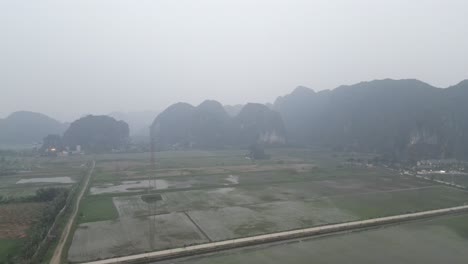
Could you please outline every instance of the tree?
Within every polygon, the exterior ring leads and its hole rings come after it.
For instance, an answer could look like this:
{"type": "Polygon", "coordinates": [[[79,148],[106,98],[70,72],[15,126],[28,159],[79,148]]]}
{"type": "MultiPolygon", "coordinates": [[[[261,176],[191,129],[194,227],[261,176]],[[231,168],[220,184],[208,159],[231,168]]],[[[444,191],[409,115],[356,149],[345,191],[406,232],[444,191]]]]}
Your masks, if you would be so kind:
{"type": "Polygon", "coordinates": [[[97,116],[89,115],[73,122],[64,134],[63,139],[64,145],[69,147],[74,150],[76,146],[80,145],[84,150],[92,152],[105,152],[125,147],[128,142],[129,136],[129,125],[123,121],[118,121],[108,116],[97,116]]]}
{"type": "Polygon", "coordinates": [[[271,158],[266,154],[263,145],[256,143],[257,144],[252,144],[249,148],[249,154],[248,156],[253,160],[262,160],[271,158]]]}
{"type": "Polygon", "coordinates": [[[40,149],[40,152],[44,153],[45,152],[51,152],[55,153],[63,150],[63,148],[62,139],[60,135],[52,134],[50,134],[43,139],[43,143],[40,149]]]}

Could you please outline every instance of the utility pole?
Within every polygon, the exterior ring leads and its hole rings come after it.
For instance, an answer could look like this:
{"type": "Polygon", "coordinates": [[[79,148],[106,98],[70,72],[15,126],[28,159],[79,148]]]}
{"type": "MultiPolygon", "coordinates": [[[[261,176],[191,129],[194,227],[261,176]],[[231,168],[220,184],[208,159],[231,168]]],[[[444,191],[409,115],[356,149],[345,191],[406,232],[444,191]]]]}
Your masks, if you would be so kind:
{"type": "Polygon", "coordinates": [[[150,143],[151,161],[150,170],[148,174],[148,184],[147,193],[148,197],[147,201],[148,205],[148,221],[149,225],[148,240],[148,244],[151,251],[156,249],[154,244],[155,240],[156,218],[156,201],[152,201],[150,197],[152,189],[157,190],[155,175],[156,171],[156,138],[159,128],[159,124],[150,126],[150,143]]]}

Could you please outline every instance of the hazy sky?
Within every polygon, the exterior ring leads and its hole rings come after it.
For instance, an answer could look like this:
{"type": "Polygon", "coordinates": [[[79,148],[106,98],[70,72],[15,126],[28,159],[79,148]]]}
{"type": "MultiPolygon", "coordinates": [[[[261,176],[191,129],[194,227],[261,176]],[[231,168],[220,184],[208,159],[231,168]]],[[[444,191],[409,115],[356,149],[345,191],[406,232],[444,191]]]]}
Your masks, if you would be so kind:
{"type": "Polygon", "coordinates": [[[468,77],[468,1],[464,0],[268,0],[62,0],[53,1],[37,0],[0,0],[0,117],[8,115],[11,111],[28,110],[42,112],[62,120],[69,120],[86,113],[105,113],[113,111],[158,110],[180,100],[196,104],[207,98],[214,99],[226,104],[273,101],[277,96],[288,93],[298,85],[305,85],[315,90],[330,89],[343,84],[351,84],[365,80],[388,78],[417,78],[439,87],[453,85],[468,77]]]}

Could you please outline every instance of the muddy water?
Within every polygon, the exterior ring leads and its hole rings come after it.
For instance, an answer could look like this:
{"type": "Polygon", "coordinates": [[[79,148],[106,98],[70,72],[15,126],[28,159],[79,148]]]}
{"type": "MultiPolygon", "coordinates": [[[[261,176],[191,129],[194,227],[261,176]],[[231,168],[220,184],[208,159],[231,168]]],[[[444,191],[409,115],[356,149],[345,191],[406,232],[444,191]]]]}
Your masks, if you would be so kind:
{"type": "Polygon", "coordinates": [[[36,183],[61,183],[65,184],[74,183],[76,182],[69,177],[50,177],[48,178],[38,178],[22,179],[15,183],[17,184],[36,183]]]}
{"type": "Polygon", "coordinates": [[[189,188],[192,186],[192,182],[189,181],[185,182],[177,182],[164,180],[160,179],[154,180],[146,180],[124,181],[118,184],[108,184],[99,186],[95,186],[90,189],[91,194],[114,193],[131,192],[135,192],[149,189],[152,190],[162,190],[170,188],[189,188]]]}
{"type": "Polygon", "coordinates": [[[225,180],[232,184],[239,184],[239,176],[233,175],[229,175],[225,180]]]}

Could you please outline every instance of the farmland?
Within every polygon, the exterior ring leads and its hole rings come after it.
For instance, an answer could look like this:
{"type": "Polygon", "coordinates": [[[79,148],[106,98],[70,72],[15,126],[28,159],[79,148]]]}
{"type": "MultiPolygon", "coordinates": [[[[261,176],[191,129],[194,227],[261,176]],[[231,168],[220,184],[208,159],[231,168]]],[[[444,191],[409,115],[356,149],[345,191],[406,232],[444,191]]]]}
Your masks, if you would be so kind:
{"type": "Polygon", "coordinates": [[[177,263],[200,264],[223,263],[227,264],[234,263],[290,263],[294,264],[317,263],[425,263],[433,264],[442,263],[465,263],[468,256],[466,249],[468,245],[468,229],[466,223],[468,219],[468,215],[450,216],[427,221],[417,222],[358,232],[308,239],[291,241],[287,243],[270,244],[254,247],[240,249],[176,260],[160,263],[177,263]]]}
{"type": "Polygon", "coordinates": [[[68,254],[68,261],[81,262],[152,251],[282,231],[441,208],[465,204],[468,200],[468,192],[393,172],[384,168],[368,166],[347,166],[345,161],[351,157],[362,159],[372,158],[372,155],[349,153],[335,153],[302,149],[270,149],[271,160],[253,161],[244,158],[245,150],[201,151],[177,151],[157,153],[157,163],[155,167],[151,166],[148,154],[111,154],[96,156],[97,163],[93,181],[80,209],[78,224],[68,254]]]}
{"type": "MultiPolygon", "coordinates": [[[[62,208],[69,192],[74,185],[79,182],[83,171],[82,162],[75,162],[55,160],[47,158],[19,157],[6,157],[12,159],[9,163],[11,170],[0,177],[0,263],[19,262],[21,257],[31,258],[39,244],[45,237],[45,233],[52,224],[55,218],[55,214],[62,208]]],[[[37,258],[43,258],[39,253],[37,258]]]]}
{"type": "Polygon", "coordinates": [[[41,210],[45,208],[45,203],[22,203],[20,204],[4,204],[0,205],[0,262],[2,263],[7,262],[10,256],[17,254],[22,242],[27,235],[28,229],[36,220],[41,215],[41,210]]]}

